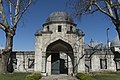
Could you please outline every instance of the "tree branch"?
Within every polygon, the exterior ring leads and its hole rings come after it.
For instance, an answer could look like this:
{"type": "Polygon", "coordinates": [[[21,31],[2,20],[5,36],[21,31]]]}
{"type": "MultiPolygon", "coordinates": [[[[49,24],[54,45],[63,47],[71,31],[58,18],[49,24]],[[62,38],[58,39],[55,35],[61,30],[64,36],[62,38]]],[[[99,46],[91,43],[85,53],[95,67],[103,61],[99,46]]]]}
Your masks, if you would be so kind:
{"type": "Polygon", "coordinates": [[[14,22],[13,30],[16,30],[16,27],[18,26],[16,26],[19,21],[25,12],[28,8],[32,2],[32,0],[30,0],[28,4],[21,13],[19,17],[17,19],[15,23],[14,22]]]}
{"type": "Polygon", "coordinates": [[[114,13],[117,20],[119,20],[119,16],[116,6],[114,6],[114,13]]]}
{"type": "Polygon", "coordinates": [[[113,20],[117,21],[116,20],[112,15],[111,15],[102,9],[97,3],[93,3],[93,5],[95,5],[101,12],[105,14],[113,20]]]}
{"type": "MultiPolygon", "coordinates": [[[[104,1],[106,5],[106,7],[110,15],[114,17],[114,15],[110,5],[107,1],[104,1]]],[[[112,5],[112,4],[111,3],[111,5],[112,5]]]]}
{"type": "Polygon", "coordinates": [[[92,11],[89,11],[90,14],[92,14],[97,11],[99,11],[99,9],[96,9],[92,11]]]}
{"type": "Polygon", "coordinates": [[[9,6],[10,10],[9,8],[10,14],[10,24],[13,25],[13,21],[12,14],[12,2],[11,4],[10,0],[9,1],[9,6]]]}
{"type": "Polygon", "coordinates": [[[2,23],[0,21],[0,30],[1,28],[4,32],[6,30],[6,26],[2,23]]]}
{"type": "Polygon", "coordinates": [[[118,1],[119,8],[120,6],[120,0],[116,0],[118,1]]]}
{"type": "Polygon", "coordinates": [[[20,9],[19,11],[20,5],[21,0],[17,0],[17,3],[15,8],[14,21],[14,25],[16,23],[18,19],[19,13],[20,9]]]}
{"type": "Polygon", "coordinates": [[[11,1],[13,0],[9,0],[9,4],[10,3],[15,7],[16,6],[14,2],[11,1]]]}
{"type": "Polygon", "coordinates": [[[5,27],[7,28],[8,27],[8,23],[6,17],[5,16],[3,4],[2,0],[0,0],[0,5],[1,11],[0,15],[1,14],[4,25],[7,25],[5,27]]]}
{"type": "Polygon", "coordinates": [[[24,13],[28,8],[32,2],[32,0],[30,0],[28,4],[24,9],[20,15],[17,22],[18,23],[24,13]]]}

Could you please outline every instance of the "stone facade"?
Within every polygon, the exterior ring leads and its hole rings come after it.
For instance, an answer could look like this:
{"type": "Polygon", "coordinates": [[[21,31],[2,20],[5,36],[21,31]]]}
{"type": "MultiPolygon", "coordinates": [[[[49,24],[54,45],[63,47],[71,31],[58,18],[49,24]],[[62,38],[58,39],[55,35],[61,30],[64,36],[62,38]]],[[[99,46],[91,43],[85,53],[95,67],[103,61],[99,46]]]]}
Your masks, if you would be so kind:
{"type": "Polygon", "coordinates": [[[74,74],[80,72],[93,72],[98,71],[96,72],[103,71],[116,71],[116,64],[114,54],[109,48],[85,48],[84,43],[84,34],[81,30],[77,29],[77,25],[73,22],[73,20],[67,13],[63,12],[55,12],[51,14],[50,14],[47,19],[46,21],[43,25],[43,29],[39,30],[35,33],[35,51],[14,51],[14,67],[15,71],[20,72],[40,72],[44,75],[61,74],[74,74]]]}

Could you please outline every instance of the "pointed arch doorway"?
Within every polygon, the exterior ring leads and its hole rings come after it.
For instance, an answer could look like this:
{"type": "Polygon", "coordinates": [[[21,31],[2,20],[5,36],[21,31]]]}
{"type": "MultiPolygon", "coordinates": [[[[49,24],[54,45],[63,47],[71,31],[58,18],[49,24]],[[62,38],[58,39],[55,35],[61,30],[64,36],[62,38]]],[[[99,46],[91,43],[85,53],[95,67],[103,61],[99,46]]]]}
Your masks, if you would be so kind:
{"type": "Polygon", "coordinates": [[[47,71],[48,75],[55,74],[69,74],[74,73],[74,57],[73,50],[70,44],[67,43],[62,40],[58,40],[48,45],[46,52],[46,73],[47,71]]]}

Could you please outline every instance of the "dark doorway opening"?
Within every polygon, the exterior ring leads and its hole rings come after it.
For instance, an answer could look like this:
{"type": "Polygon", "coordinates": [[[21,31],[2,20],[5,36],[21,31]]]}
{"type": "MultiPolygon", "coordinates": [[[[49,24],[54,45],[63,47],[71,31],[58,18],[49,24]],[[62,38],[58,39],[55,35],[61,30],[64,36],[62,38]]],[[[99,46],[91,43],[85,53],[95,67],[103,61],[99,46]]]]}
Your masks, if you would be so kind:
{"type": "MultiPolygon", "coordinates": [[[[60,74],[68,74],[68,66],[65,66],[65,60],[64,59],[60,59],[60,74]]],[[[67,63],[68,65],[68,62],[67,63]]]]}
{"type": "Polygon", "coordinates": [[[50,54],[52,55],[51,58],[51,73],[54,74],[68,74],[68,66],[65,66],[65,60],[64,59],[60,59],[60,54],[58,53],[52,53],[54,54],[50,54]]]}
{"type": "Polygon", "coordinates": [[[59,71],[60,67],[59,69],[60,62],[59,57],[59,53],[53,53],[55,54],[50,54],[52,55],[51,58],[51,73],[54,74],[60,74],[60,69],[59,71]]]}

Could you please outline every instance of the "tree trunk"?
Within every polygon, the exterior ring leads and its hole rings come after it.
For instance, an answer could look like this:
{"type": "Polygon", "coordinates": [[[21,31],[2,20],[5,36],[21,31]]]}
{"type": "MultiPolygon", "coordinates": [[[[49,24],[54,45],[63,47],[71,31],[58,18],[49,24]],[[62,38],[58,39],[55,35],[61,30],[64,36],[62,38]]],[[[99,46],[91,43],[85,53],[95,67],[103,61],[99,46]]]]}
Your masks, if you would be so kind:
{"type": "Polygon", "coordinates": [[[120,41],[120,25],[117,27],[116,28],[118,35],[120,41]]]}
{"type": "MultiPolygon", "coordinates": [[[[12,34],[8,32],[8,34],[6,31],[6,45],[4,50],[3,51],[2,56],[0,62],[1,62],[0,69],[0,73],[7,73],[8,71],[8,64],[10,64],[12,59],[11,54],[12,54],[13,40],[13,35],[12,34]]],[[[13,66],[12,65],[12,67],[13,67],[13,66]]]]}

